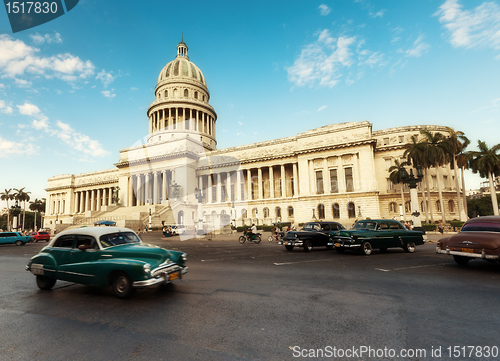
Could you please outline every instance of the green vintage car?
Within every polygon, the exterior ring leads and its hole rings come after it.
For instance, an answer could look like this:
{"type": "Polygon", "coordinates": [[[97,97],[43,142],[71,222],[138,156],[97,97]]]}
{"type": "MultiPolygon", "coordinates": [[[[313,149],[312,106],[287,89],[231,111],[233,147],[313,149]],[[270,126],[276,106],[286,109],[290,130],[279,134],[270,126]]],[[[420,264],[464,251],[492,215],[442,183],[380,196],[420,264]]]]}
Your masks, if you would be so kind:
{"type": "Polygon", "coordinates": [[[407,230],[400,222],[393,220],[379,219],[381,220],[363,220],[356,222],[351,230],[341,230],[333,234],[333,240],[335,248],[338,252],[343,252],[346,250],[356,250],[366,255],[370,255],[373,249],[378,249],[383,252],[390,248],[403,248],[405,252],[411,253],[415,252],[415,246],[424,244],[423,233],[419,231],[415,231],[407,230]]]}
{"type": "Polygon", "coordinates": [[[43,290],[49,290],[54,286],[57,280],[61,280],[93,286],[107,287],[112,286],[115,295],[120,298],[127,298],[133,295],[136,289],[171,283],[174,279],[179,279],[189,270],[185,265],[187,257],[185,253],[166,249],[143,243],[136,233],[127,228],[113,227],[88,227],[68,230],[61,232],[45,247],[29,261],[25,269],[35,274],[38,287],[43,290]]]}

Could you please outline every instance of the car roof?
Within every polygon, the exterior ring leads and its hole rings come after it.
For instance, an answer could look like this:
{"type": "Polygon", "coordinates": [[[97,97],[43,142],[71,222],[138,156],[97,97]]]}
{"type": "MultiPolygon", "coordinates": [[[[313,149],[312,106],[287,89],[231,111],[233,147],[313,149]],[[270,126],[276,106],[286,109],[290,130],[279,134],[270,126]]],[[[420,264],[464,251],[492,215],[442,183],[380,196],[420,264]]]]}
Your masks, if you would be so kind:
{"type": "Polygon", "coordinates": [[[481,222],[485,222],[500,223],[500,216],[484,216],[480,217],[477,217],[469,219],[466,223],[468,224],[472,223],[481,222]]]}
{"type": "Polygon", "coordinates": [[[99,226],[97,227],[89,227],[75,228],[63,231],[58,234],[55,238],[59,238],[61,236],[70,234],[85,235],[90,235],[98,238],[103,235],[116,232],[133,232],[131,229],[123,227],[99,226]]]}

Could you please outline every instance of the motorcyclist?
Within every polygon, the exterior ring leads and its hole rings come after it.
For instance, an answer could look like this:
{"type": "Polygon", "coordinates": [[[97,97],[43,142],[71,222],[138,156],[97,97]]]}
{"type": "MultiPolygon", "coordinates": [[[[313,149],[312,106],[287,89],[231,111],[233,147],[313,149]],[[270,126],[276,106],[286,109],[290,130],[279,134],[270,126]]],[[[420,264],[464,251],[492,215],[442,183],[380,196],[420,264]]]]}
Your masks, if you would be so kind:
{"type": "Polygon", "coordinates": [[[252,241],[253,240],[254,240],[257,233],[257,228],[254,223],[253,225],[252,223],[252,227],[250,228],[251,232],[252,241]]]}

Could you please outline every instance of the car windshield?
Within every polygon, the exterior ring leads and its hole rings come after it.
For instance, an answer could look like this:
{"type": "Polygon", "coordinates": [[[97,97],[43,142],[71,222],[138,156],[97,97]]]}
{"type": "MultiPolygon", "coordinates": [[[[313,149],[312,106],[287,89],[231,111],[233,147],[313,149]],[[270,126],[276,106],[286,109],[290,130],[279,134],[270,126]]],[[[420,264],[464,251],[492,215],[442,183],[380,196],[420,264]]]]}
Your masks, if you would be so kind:
{"type": "Polygon", "coordinates": [[[354,225],[353,229],[362,229],[375,230],[377,225],[377,223],[372,221],[359,221],[354,225]]]}
{"type": "Polygon", "coordinates": [[[139,243],[142,241],[132,232],[118,232],[116,233],[112,233],[103,235],[100,237],[100,241],[103,248],[124,244],[133,243],[139,243]]]}
{"type": "Polygon", "coordinates": [[[319,231],[321,230],[321,226],[317,223],[306,223],[302,230],[307,231],[319,231]]]}
{"type": "Polygon", "coordinates": [[[487,222],[473,222],[475,223],[465,224],[463,227],[461,231],[464,232],[480,231],[481,232],[499,232],[500,234],[500,225],[499,223],[487,222]]]}

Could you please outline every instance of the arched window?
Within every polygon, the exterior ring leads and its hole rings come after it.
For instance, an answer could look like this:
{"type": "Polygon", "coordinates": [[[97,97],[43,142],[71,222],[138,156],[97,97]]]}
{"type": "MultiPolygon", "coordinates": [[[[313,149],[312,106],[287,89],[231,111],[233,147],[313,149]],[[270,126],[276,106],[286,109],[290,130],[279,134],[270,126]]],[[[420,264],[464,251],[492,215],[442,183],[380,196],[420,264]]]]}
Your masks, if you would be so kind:
{"type": "Polygon", "coordinates": [[[263,210],[264,216],[264,218],[268,218],[269,216],[269,210],[266,206],[263,210]]]}
{"type": "Polygon", "coordinates": [[[325,211],[324,206],[323,204],[319,204],[317,208],[318,214],[318,218],[321,219],[325,219],[325,211]]]}
{"type": "MultiPolygon", "coordinates": [[[[420,209],[423,210],[424,210],[424,202],[423,200],[420,205],[420,209]]],[[[425,204],[427,207],[428,210],[428,205],[429,205],[428,201],[424,201],[427,202],[425,204]]]]}
{"type": "Polygon", "coordinates": [[[199,92],[195,91],[194,96],[195,99],[198,99],[198,93],[199,92]]]}
{"type": "Polygon", "coordinates": [[[176,89],[174,89],[173,94],[174,98],[178,97],[178,90],[176,89]]]}
{"type": "Polygon", "coordinates": [[[247,210],[246,209],[242,209],[242,218],[247,218],[247,210]]]}
{"type": "Polygon", "coordinates": [[[176,218],[178,218],[177,222],[179,225],[183,224],[183,220],[184,214],[182,210],[178,212],[178,217],[176,218]]]}
{"type": "Polygon", "coordinates": [[[288,209],[288,217],[293,217],[294,215],[294,210],[292,206],[289,206],[288,209]]]}
{"type": "Polygon", "coordinates": [[[441,205],[439,200],[437,201],[436,202],[436,208],[437,212],[441,212],[441,205]]]}
{"type": "Polygon", "coordinates": [[[407,213],[411,213],[411,203],[410,201],[406,201],[405,204],[405,212],[407,213]]]}
{"type": "Polygon", "coordinates": [[[169,97],[168,96],[168,92],[169,91],[165,90],[164,95],[165,98],[169,97]]]}
{"type": "Polygon", "coordinates": [[[340,208],[338,203],[334,203],[332,206],[333,216],[334,219],[339,219],[340,217],[340,208]]]}
{"type": "Polygon", "coordinates": [[[276,207],[275,210],[276,218],[281,218],[281,209],[280,207],[276,207]]]}
{"type": "Polygon", "coordinates": [[[389,212],[392,213],[396,213],[397,211],[397,204],[394,202],[390,202],[389,205],[389,212]]]}
{"type": "Polygon", "coordinates": [[[349,202],[347,206],[348,213],[348,217],[351,218],[355,218],[356,214],[355,204],[353,202],[349,202]]]}
{"type": "Polygon", "coordinates": [[[188,97],[188,91],[186,88],[184,91],[184,97],[188,97]]]}
{"type": "Polygon", "coordinates": [[[454,213],[455,212],[454,207],[454,202],[453,200],[449,200],[448,203],[449,212],[452,213],[454,213]]]}
{"type": "Polygon", "coordinates": [[[253,208],[252,211],[252,217],[255,218],[256,218],[258,214],[258,210],[257,208],[253,208]]]}

